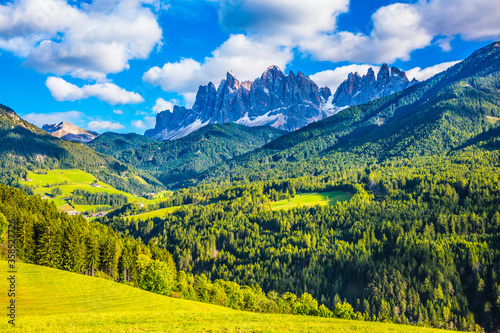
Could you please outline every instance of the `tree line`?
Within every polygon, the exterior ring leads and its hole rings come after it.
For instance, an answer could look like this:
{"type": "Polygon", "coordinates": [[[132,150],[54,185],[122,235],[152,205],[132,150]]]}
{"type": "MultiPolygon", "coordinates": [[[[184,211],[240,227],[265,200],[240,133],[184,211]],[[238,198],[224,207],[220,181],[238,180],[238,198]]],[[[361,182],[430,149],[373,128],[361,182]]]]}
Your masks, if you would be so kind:
{"type": "Polygon", "coordinates": [[[128,198],[122,194],[103,192],[92,192],[79,189],[75,189],[72,193],[72,195],[70,199],[73,204],[78,205],[108,205],[114,208],[122,206],[128,202],[128,198]]]}

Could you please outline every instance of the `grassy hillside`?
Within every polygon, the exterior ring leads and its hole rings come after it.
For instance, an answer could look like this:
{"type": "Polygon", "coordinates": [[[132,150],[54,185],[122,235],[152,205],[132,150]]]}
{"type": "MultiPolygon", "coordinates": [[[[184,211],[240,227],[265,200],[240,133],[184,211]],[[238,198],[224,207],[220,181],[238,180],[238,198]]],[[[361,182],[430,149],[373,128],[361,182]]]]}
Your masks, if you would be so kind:
{"type": "MultiPolygon", "coordinates": [[[[234,310],[218,306],[162,296],[100,278],[95,278],[35,265],[18,263],[16,277],[18,294],[16,298],[17,311],[15,332],[85,332],[106,331],[123,332],[138,331],[161,332],[329,332],[439,332],[439,330],[398,325],[301,316],[258,314],[234,310]]],[[[6,293],[0,293],[0,305],[9,303],[6,293]]],[[[1,290],[8,290],[7,279],[2,278],[0,284],[1,290]]],[[[0,270],[6,273],[8,264],[4,261],[0,261],[0,270]]],[[[6,320],[1,320],[0,329],[10,330],[6,320]]]]}
{"type": "Polygon", "coordinates": [[[105,133],[87,145],[99,152],[112,156],[123,162],[134,166],[142,170],[149,172],[165,183],[173,186],[183,180],[193,177],[223,161],[230,159],[260,147],[286,133],[271,127],[249,127],[232,123],[212,124],[204,127],[197,131],[177,140],[160,142],[135,134],[127,134],[105,133]]]}
{"type": "Polygon", "coordinates": [[[295,196],[294,198],[277,201],[272,203],[271,206],[272,210],[279,209],[289,209],[297,207],[310,207],[318,205],[322,206],[335,204],[337,202],[342,202],[348,200],[352,197],[352,194],[340,191],[332,191],[334,192],[311,193],[300,195],[295,196]]]}
{"type": "Polygon", "coordinates": [[[25,180],[19,181],[23,185],[34,187],[34,193],[43,197],[49,197],[56,205],[58,209],[69,210],[75,209],[81,212],[102,207],[102,205],[78,205],[72,204],[69,198],[74,190],[79,189],[94,193],[103,192],[113,194],[120,194],[126,196],[129,202],[136,202],[144,204],[153,204],[162,200],[160,198],[150,200],[121,191],[116,189],[107,183],[98,181],[92,174],[76,169],[58,169],[54,170],[49,170],[42,174],[38,174],[33,172],[28,172],[25,180]],[[51,192],[58,187],[62,193],[54,197],[51,192]],[[92,186],[95,182],[99,186],[92,186]]]}
{"type": "Polygon", "coordinates": [[[172,212],[176,211],[180,208],[179,206],[175,206],[173,207],[169,207],[160,209],[145,213],[134,215],[133,215],[126,217],[127,220],[131,220],[133,219],[140,220],[144,220],[157,217],[161,218],[172,212]]]}

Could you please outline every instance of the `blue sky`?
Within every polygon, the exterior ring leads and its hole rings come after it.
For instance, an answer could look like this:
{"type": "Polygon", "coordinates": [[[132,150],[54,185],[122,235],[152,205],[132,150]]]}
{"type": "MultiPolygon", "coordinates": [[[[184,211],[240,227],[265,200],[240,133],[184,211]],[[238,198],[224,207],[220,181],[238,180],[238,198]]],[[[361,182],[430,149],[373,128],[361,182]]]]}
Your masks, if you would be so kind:
{"type": "Polygon", "coordinates": [[[199,85],[212,81],[217,85],[231,69],[240,80],[254,80],[270,65],[277,65],[286,73],[300,71],[310,76],[321,86],[328,85],[333,91],[351,70],[364,74],[370,66],[378,67],[384,62],[407,71],[408,76],[423,80],[466,57],[475,50],[500,38],[500,7],[496,0],[431,0],[423,1],[355,0],[162,0],[107,0],[87,1],[37,0],[0,1],[0,60],[1,66],[0,103],[11,107],[21,116],[37,125],[65,121],[100,132],[108,131],[143,133],[145,129],[154,127],[156,113],[177,104],[191,106],[199,85]]]}

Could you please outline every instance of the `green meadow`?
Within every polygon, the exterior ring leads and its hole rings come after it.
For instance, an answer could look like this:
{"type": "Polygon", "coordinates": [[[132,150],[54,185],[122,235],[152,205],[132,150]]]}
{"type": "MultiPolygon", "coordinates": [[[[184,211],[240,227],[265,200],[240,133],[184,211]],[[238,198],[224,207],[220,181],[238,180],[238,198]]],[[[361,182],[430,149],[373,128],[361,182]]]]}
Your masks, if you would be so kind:
{"type": "Polygon", "coordinates": [[[133,220],[131,219],[140,220],[145,220],[151,218],[160,217],[160,218],[164,217],[168,214],[173,212],[179,209],[181,207],[179,206],[175,206],[173,207],[169,207],[141,214],[133,215],[126,217],[127,220],[133,220]]]}
{"type": "MultiPolygon", "coordinates": [[[[214,305],[172,298],[155,294],[112,281],[30,264],[17,263],[16,284],[16,320],[14,329],[7,321],[7,305],[10,301],[6,292],[0,292],[0,300],[4,313],[0,326],[0,331],[25,332],[281,332],[388,332],[439,332],[440,330],[401,325],[303,316],[262,314],[234,310],[214,305]]],[[[1,290],[7,291],[9,287],[7,278],[7,261],[0,261],[0,269],[3,273],[0,284],[1,290]]]]}
{"type": "Polygon", "coordinates": [[[92,175],[83,171],[75,169],[57,169],[55,170],[47,170],[47,174],[38,174],[33,172],[29,172],[25,181],[21,181],[22,184],[35,187],[34,192],[38,195],[50,198],[56,205],[58,209],[65,210],[70,210],[74,209],[81,212],[96,208],[101,206],[85,205],[78,205],[72,206],[66,198],[70,196],[75,189],[80,189],[91,192],[105,192],[115,194],[122,194],[126,196],[130,202],[136,202],[144,204],[153,204],[161,201],[162,198],[171,194],[167,192],[161,193],[151,200],[136,196],[130,194],[116,189],[106,183],[99,181],[92,175]],[[52,198],[51,191],[57,187],[61,188],[62,194],[52,198]],[[99,186],[91,186],[96,180],[99,186]]]}
{"type": "Polygon", "coordinates": [[[271,204],[271,208],[274,210],[283,209],[290,209],[296,207],[310,206],[321,205],[332,205],[339,201],[340,202],[345,201],[351,199],[352,196],[353,195],[342,191],[330,191],[332,192],[310,193],[297,195],[289,200],[287,199],[278,201],[271,204]]]}

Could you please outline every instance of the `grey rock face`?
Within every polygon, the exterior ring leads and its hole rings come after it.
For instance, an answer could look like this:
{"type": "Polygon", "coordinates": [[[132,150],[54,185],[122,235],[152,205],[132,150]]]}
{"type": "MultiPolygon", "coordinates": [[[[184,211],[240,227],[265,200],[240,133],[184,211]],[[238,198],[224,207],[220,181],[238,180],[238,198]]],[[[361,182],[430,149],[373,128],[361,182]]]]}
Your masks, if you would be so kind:
{"type": "Polygon", "coordinates": [[[333,104],[338,107],[342,107],[362,104],[375,99],[386,96],[405,89],[418,82],[415,79],[410,82],[406,76],[405,72],[393,66],[389,71],[389,66],[384,63],[376,77],[372,67],[368,70],[367,74],[361,77],[358,73],[350,73],[346,81],[341,84],[336,91],[333,98],[333,104]]]}
{"type": "Polygon", "coordinates": [[[313,121],[319,120],[327,116],[322,107],[322,95],[317,85],[305,75],[299,72],[295,75],[292,71],[287,77],[277,66],[271,66],[261,76],[254,81],[239,82],[230,71],[216,90],[212,83],[199,87],[194,105],[191,109],[175,106],[173,112],[165,111],[158,114],[155,128],[145,132],[145,135],[158,140],[175,139],[184,136],[197,129],[210,123],[217,123],[234,122],[249,126],[261,126],[268,125],[288,131],[292,131],[302,127],[313,121]]]}
{"type": "Polygon", "coordinates": [[[227,73],[226,79],[222,80],[217,89],[213,83],[199,87],[194,105],[191,109],[175,106],[172,112],[166,110],[157,115],[155,128],[146,131],[145,135],[157,140],[178,139],[210,123],[219,123],[234,122],[249,126],[262,126],[267,125],[287,131],[294,131],[312,122],[320,120],[333,114],[348,106],[360,104],[402,90],[414,83],[410,83],[406,77],[405,73],[394,67],[390,71],[388,66],[384,64],[376,77],[374,71],[370,68],[367,74],[361,77],[356,73],[351,73],[346,80],[338,88],[334,95],[328,87],[320,88],[308,77],[300,72],[296,74],[291,71],[287,77],[277,66],[270,66],[260,77],[253,81],[239,82],[232,72],[227,73]]]}

